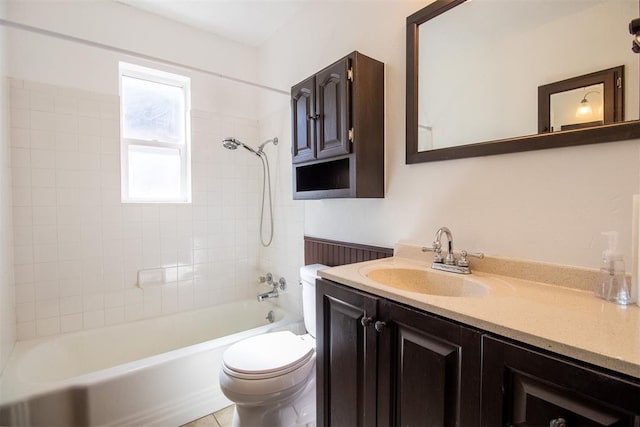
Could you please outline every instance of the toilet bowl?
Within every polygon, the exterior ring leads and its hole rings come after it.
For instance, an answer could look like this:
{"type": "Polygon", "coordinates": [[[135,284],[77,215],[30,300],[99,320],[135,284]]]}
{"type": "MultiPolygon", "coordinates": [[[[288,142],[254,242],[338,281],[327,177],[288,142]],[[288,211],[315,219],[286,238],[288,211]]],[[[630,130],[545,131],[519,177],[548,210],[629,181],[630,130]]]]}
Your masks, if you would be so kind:
{"type": "Polygon", "coordinates": [[[328,267],[320,264],[316,264],[300,268],[303,290],[303,311],[305,324],[308,334],[296,335],[289,331],[274,332],[252,337],[234,344],[226,350],[223,356],[223,364],[220,374],[220,387],[225,396],[236,404],[233,419],[233,427],[262,426],[277,426],[288,427],[310,425],[315,425],[316,414],[315,399],[316,364],[315,345],[315,280],[318,270],[328,267]]]}

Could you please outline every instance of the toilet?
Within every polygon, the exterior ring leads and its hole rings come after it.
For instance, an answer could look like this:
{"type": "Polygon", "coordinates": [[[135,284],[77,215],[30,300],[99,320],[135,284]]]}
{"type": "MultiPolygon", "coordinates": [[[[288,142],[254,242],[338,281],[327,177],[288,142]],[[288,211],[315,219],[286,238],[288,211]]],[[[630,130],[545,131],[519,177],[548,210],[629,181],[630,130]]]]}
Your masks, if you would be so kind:
{"type": "Polygon", "coordinates": [[[315,305],[315,281],[318,271],[328,267],[319,263],[301,267],[300,272],[302,291],[304,322],[307,334],[303,335],[296,335],[289,331],[272,332],[248,338],[232,345],[224,352],[222,366],[220,373],[220,387],[225,396],[236,404],[232,422],[233,427],[276,426],[288,427],[298,426],[315,425],[316,415],[316,402],[315,305]]]}

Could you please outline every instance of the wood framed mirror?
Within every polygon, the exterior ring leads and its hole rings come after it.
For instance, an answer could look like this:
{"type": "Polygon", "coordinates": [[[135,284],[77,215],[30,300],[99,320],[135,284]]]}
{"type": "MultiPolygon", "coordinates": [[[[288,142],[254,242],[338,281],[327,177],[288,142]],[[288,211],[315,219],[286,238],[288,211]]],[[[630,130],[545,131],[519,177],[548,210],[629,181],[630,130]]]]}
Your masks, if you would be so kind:
{"type": "Polygon", "coordinates": [[[615,67],[545,85],[538,87],[538,133],[544,133],[587,128],[620,122],[624,121],[624,93],[623,89],[624,75],[624,66],[615,67]]]}
{"type": "Polygon", "coordinates": [[[628,23],[638,15],[639,0],[588,0],[561,2],[516,2],[505,0],[437,0],[407,18],[406,159],[407,164],[598,143],[640,138],[638,58],[632,51],[628,23]],[[560,131],[538,133],[538,87],[613,67],[623,65],[626,78],[623,89],[625,121],[569,125],[560,131]],[[450,136],[452,140],[443,140],[442,136],[450,136]]]}

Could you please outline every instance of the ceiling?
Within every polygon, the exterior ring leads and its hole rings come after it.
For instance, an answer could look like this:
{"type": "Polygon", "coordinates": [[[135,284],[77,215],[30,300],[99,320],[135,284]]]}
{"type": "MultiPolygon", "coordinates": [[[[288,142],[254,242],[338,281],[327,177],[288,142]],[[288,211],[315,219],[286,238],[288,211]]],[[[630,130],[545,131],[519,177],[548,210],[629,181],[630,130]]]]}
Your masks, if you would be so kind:
{"type": "Polygon", "coordinates": [[[121,3],[183,23],[250,46],[258,47],[270,38],[275,32],[286,24],[308,1],[301,0],[137,0],[115,0],[121,3]]]}

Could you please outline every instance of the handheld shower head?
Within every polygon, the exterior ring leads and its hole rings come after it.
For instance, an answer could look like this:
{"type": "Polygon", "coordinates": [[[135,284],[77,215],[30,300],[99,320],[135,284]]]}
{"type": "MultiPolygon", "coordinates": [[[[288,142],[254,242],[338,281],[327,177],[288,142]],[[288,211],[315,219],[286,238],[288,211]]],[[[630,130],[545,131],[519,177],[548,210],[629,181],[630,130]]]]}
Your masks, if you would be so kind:
{"type": "Polygon", "coordinates": [[[226,137],[228,138],[223,139],[222,143],[224,147],[224,148],[228,149],[233,150],[237,149],[240,144],[239,141],[238,141],[231,137],[226,137]]]}
{"type": "Polygon", "coordinates": [[[232,137],[226,137],[222,142],[223,146],[228,149],[233,150],[237,149],[240,145],[254,154],[261,156],[263,152],[263,149],[265,145],[271,142],[275,145],[279,144],[278,143],[278,138],[276,137],[270,139],[259,145],[257,150],[256,150],[236,139],[232,137]]]}
{"type": "Polygon", "coordinates": [[[269,165],[267,153],[263,151],[264,147],[270,142],[277,146],[279,138],[275,137],[264,142],[256,150],[251,147],[232,137],[225,137],[222,142],[225,149],[236,150],[240,145],[260,158],[263,167],[262,194],[262,198],[260,220],[260,238],[262,245],[266,247],[270,245],[273,239],[273,205],[271,193],[271,183],[269,165]],[[270,230],[270,234],[267,241],[265,242],[263,235],[264,212],[265,206],[265,193],[268,188],[270,230]]]}
{"type": "Polygon", "coordinates": [[[228,149],[233,150],[237,149],[240,145],[241,146],[254,154],[258,155],[259,157],[260,153],[238,140],[232,137],[226,137],[222,142],[223,146],[228,149]]]}

